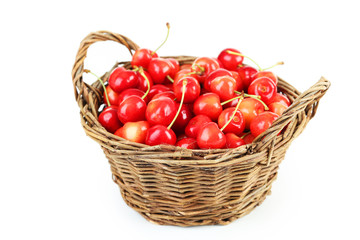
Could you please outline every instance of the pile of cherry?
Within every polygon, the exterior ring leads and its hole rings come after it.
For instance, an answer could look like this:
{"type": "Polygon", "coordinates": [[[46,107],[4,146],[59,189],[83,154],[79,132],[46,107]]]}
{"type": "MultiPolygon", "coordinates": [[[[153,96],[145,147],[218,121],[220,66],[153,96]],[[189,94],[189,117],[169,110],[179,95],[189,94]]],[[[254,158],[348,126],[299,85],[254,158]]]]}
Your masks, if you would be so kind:
{"type": "Polygon", "coordinates": [[[233,148],[250,143],[260,134],[270,127],[274,120],[278,118],[290,104],[289,98],[277,91],[277,77],[273,72],[243,64],[244,56],[238,50],[228,48],[221,51],[217,58],[207,57],[199,57],[190,64],[180,65],[176,59],[158,57],[156,52],[144,48],[136,50],[131,61],[131,68],[118,67],[114,69],[109,77],[107,86],[103,85],[105,109],[100,113],[98,120],[106,130],[122,138],[135,142],[150,145],[168,144],[190,149],[208,149],[233,148]]]}

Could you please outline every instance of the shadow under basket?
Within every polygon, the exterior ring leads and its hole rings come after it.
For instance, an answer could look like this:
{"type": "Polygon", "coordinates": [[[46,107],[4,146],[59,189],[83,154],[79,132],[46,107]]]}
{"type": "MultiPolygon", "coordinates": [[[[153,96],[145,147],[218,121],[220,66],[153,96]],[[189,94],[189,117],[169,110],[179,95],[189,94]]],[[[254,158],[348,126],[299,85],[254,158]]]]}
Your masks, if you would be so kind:
{"type": "MultiPolygon", "coordinates": [[[[286,151],[293,140],[303,131],[310,119],[314,117],[320,100],[330,86],[330,82],[322,78],[305,92],[301,93],[288,83],[280,78],[278,82],[278,90],[286,94],[292,103],[290,107],[274,122],[270,128],[255,139],[253,143],[233,149],[199,150],[188,150],[173,146],[149,146],[128,141],[106,131],[98,121],[99,108],[102,103],[103,90],[101,84],[97,81],[90,85],[83,81],[84,63],[89,46],[96,42],[109,40],[117,42],[127,47],[131,54],[139,47],[125,36],[107,31],[101,31],[88,34],[81,43],[72,71],[72,75],[75,97],[80,109],[81,123],[87,135],[100,144],[110,164],[114,182],[119,186],[123,198],[127,204],[152,223],[167,225],[188,226],[221,224],[225,225],[249,213],[257,206],[262,203],[271,190],[271,185],[277,176],[278,166],[284,158],[286,151]]],[[[183,64],[190,63],[196,58],[189,56],[171,56],[183,64]]],[[[129,62],[116,63],[113,68],[102,77],[103,81],[107,81],[110,72],[119,65],[130,68],[129,62]]]]}

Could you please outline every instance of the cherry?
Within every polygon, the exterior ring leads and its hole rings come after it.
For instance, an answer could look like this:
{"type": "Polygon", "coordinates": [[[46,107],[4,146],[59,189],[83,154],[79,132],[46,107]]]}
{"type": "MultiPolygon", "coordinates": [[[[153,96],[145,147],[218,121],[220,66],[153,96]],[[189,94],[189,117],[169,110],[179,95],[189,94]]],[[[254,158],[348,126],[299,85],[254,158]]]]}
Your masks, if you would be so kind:
{"type": "Polygon", "coordinates": [[[266,77],[262,77],[253,81],[250,85],[248,89],[248,93],[251,94],[260,96],[262,101],[263,101],[266,103],[275,95],[277,91],[277,87],[276,86],[272,80],[266,77]]]}
{"type": "Polygon", "coordinates": [[[236,134],[232,133],[227,133],[226,135],[225,133],[226,141],[226,147],[229,148],[236,148],[238,147],[246,144],[244,140],[242,138],[237,136],[236,134]]]}
{"type": "Polygon", "coordinates": [[[174,117],[176,113],[176,105],[174,101],[168,97],[160,97],[155,99],[154,99],[149,102],[147,108],[146,106],[146,111],[145,115],[148,122],[152,125],[169,125],[174,117]]]}
{"type": "Polygon", "coordinates": [[[119,104],[118,113],[118,117],[121,122],[125,124],[127,122],[133,122],[145,120],[146,104],[144,100],[140,97],[135,95],[132,95],[125,99],[119,104]]]}
{"type": "Polygon", "coordinates": [[[210,73],[205,80],[204,84],[203,84],[205,89],[209,91],[211,91],[211,90],[210,86],[212,81],[216,78],[222,76],[233,76],[231,72],[225,69],[221,68],[219,68],[210,73]]]}
{"type": "Polygon", "coordinates": [[[110,85],[106,86],[106,90],[103,95],[104,101],[107,106],[109,106],[107,100],[108,99],[110,103],[110,105],[114,105],[118,106],[119,102],[119,94],[111,89],[110,85]]]}
{"type": "Polygon", "coordinates": [[[232,75],[236,82],[236,90],[241,92],[242,91],[244,90],[244,85],[242,80],[238,72],[236,71],[230,71],[232,75]]]}
{"type": "Polygon", "coordinates": [[[150,89],[153,85],[153,82],[150,75],[147,71],[144,70],[143,73],[146,76],[147,80],[145,79],[139,71],[136,72],[138,77],[138,84],[137,88],[142,91],[145,92],[147,91],[149,86],[148,85],[148,81],[150,85],[150,89]]]}
{"type": "Polygon", "coordinates": [[[145,139],[147,134],[148,129],[150,128],[150,124],[148,122],[144,121],[139,121],[137,122],[129,122],[125,123],[123,127],[119,128],[114,134],[118,136],[133,142],[141,143],[145,143],[145,139]]]}
{"type": "MultiPolygon", "coordinates": [[[[191,119],[192,119],[193,115],[189,106],[190,105],[183,104],[180,108],[180,112],[175,121],[172,127],[173,131],[177,133],[181,133],[184,132],[185,128],[191,119]]],[[[178,103],[176,103],[176,108],[179,108],[180,104],[178,103]]]]}
{"type": "Polygon", "coordinates": [[[169,60],[162,58],[152,58],[148,66],[148,71],[151,76],[154,83],[157,84],[163,84],[167,76],[169,76],[172,72],[172,64],[169,60]]]}
{"type": "Polygon", "coordinates": [[[137,50],[136,50],[133,56],[131,61],[131,65],[134,67],[139,67],[148,68],[149,63],[152,58],[156,58],[158,57],[157,53],[145,48],[141,48],[137,50]]]}
{"type": "Polygon", "coordinates": [[[120,66],[120,70],[116,70],[119,68],[117,68],[110,74],[109,79],[108,81],[110,86],[114,91],[119,93],[126,89],[131,88],[135,88],[138,86],[138,82],[139,80],[136,73],[134,71],[128,70],[122,70],[120,66]]]}
{"type": "Polygon", "coordinates": [[[243,89],[247,89],[248,87],[251,83],[253,79],[252,76],[258,72],[258,70],[250,66],[245,65],[245,66],[240,67],[236,70],[239,75],[240,79],[241,78],[243,86],[243,89]]]}
{"type": "Polygon", "coordinates": [[[188,149],[197,149],[199,148],[197,144],[196,139],[192,138],[188,138],[186,137],[182,139],[178,139],[177,144],[176,142],[176,146],[188,149]]]}
{"type": "Polygon", "coordinates": [[[184,103],[191,103],[193,102],[199,97],[200,93],[200,85],[198,81],[195,78],[191,77],[185,77],[174,83],[174,90],[175,96],[179,102],[183,93],[183,82],[187,80],[187,84],[185,90],[184,103]]]}
{"type": "Polygon", "coordinates": [[[196,138],[198,134],[199,130],[204,124],[212,121],[208,116],[204,115],[197,115],[190,120],[185,129],[185,135],[191,138],[196,138]]]}
{"type": "MultiPolygon", "coordinates": [[[[131,88],[127,89],[121,92],[118,96],[118,103],[120,103],[125,99],[131,96],[136,96],[143,97],[145,93],[142,91],[138,89],[134,88],[131,88]]],[[[149,102],[148,101],[147,95],[144,99],[145,102],[149,102]]]]}
{"type": "Polygon", "coordinates": [[[178,72],[180,68],[180,64],[179,63],[176,59],[172,58],[167,58],[168,61],[172,64],[171,66],[172,72],[171,70],[170,77],[173,79],[174,78],[176,73],[178,72]]]}
{"type": "Polygon", "coordinates": [[[248,144],[252,143],[255,138],[255,136],[250,133],[252,132],[248,132],[246,133],[242,136],[241,136],[246,144],[248,144]]]}
{"type": "Polygon", "coordinates": [[[259,114],[265,111],[264,105],[259,101],[257,99],[251,98],[245,98],[241,103],[239,107],[239,109],[242,113],[244,117],[245,121],[245,127],[246,129],[250,129],[250,124],[253,119],[259,114]]]}
{"type": "Polygon", "coordinates": [[[235,110],[236,108],[234,107],[233,107],[225,109],[219,116],[218,121],[218,127],[223,128],[226,123],[232,118],[232,120],[228,124],[223,130],[224,133],[233,133],[237,135],[241,134],[244,131],[245,127],[245,121],[244,117],[242,113],[239,109],[235,110]],[[234,116],[233,117],[234,112],[235,111],[236,111],[234,116]]]}
{"type": "Polygon", "coordinates": [[[214,93],[206,93],[204,94],[199,96],[194,103],[193,108],[193,112],[197,115],[203,114],[204,115],[209,116],[212,121],[216,121],[221,113],[222,111],[222,106],[220,102],[220,99],[218,95],[214,93]]]}
{"type": "Polygon", "coordinates": [[[260,71],[252,75],[252,77],[253,81],[259,78],[266,77],[272,80],[273,81],[275,85],[277,85],[278,79],[276,75],[272,72],[268,71],[260,71]]]}
{"type": "Polygon", "coordinates": [[[261,113],[253,119],[253,120],[250,125],[250,130],[253,136],[256,137],[268,129],[271,125],[271,124],[280,116],[276,114],[268,111],[261,113]]]}
{"type": "Polygon", "coordinates": [[[241,65],[244,59],[244,57],[242,56],[236,55],[229,53],[229,51],[238,53],[242,54],[237,50],[232,48],[227,48],[220,52],[218,59],[222,64],[225,69],[230,70],[236,70],[239,65],[241,65]]]}
{"type": "Polygon", "coordinates": [[[200,57],[196,59],[195,59],[192,65],[192,71],[198,72],[197,73],[198,77],[198,81],[203,84],[205,80],[211,72],[219,68],[221,68],[220,67],[219,63],[215,59],[207,57],[200,57]]]}
{"type": "Polygon", "coordinates": [[[164,92],[172,91],[172,89],[164,85],[159,84],[157,85],[153,85],[150,90],[148,94],[149,99],[152,99],[155,95],[159,93],[164,92]]]}
{"type": "Polygon", "coordinates": [[[116,106],[110,106],[106,108],[105,108],[103,112],[101,112],[98,118],[98,120],[100,123],[108,132],[113,133],[122,126],[121,122],[119,120],[117,115],[118,107],[116,106]]]}
{"type": "Polygon", "coordinates": [[[269,110],[274,113],[280,116],[282,115],[284,111],[289,107],[287,106],[281,102],[274,102],[268,105],[269,106],[269,110]]]}
{"type": "Polygon", "coordinates": [[[161,92],[155,95],[152,99],[152,100],[162,97],[168,97],[173,100],[175,99],[175,95],[174,92],[170,91],[165,91],[167,92],[161,92]]]}
{"type": "Polygon", "coordinates": [[[227,76],[221,76],[216,78],[211,82],[210,86],[211,92],[215,93],[220,97],[221,101],[225,101],[230,99],[234,97],[234,92],[236,89],[236,81],[233,77],[227,76]]]}
{"type": "Polygon", "coordinates": [[[291,105],[291,103],[289,99],[284,95],[280,93],[276,93],[268,102],[268,104],[275,103],[273,102],[278,102],[283,104],[287,106],[287,107],[291,105]]]}
{"type": "Polygon", "coordinates": [[[169,130],[166,126],[160,125],[155,125],[148,129],[147,135],[145,141],[146,144],[152,146],[163,144],[175,145],[176,141],[176,136],[174,132],[170,129],[169,130]]]}
{"type": "Polygon", "coordinates": [[[223,132],[219,129],[218,125],[214,122],[207,122],[209,123],[205,123],[203,127],[199,130],[197,137],[197,142],[198,146],[202,149],[220,149],[225,147],[226,143],[226,138],[223,132]]]}

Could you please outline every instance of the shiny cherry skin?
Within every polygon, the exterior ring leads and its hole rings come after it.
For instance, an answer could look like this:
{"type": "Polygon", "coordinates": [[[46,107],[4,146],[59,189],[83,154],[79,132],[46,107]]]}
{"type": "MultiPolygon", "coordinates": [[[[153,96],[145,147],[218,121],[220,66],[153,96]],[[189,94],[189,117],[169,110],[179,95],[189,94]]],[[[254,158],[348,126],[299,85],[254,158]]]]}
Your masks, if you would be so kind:
{"type": "Polygon", "coordinates": [[[215,93],[219,96],[221,101],[225,101],[230,99],[234,97],[235,93],[234,92],[236,89],[236,81],[233,77],[227,76],[221,76],[216,78],[211,82],[210,86],[211,92],[215,93]]]}
{"type": "MultiPolygon", "coordinates": [[[[119,103],[120,103],[125,99],[131,96],[139,96],[140,98],[143,97],[145,93],[142,91],[138,89],[134,88],[130,88],[128,89],[127,89],[123,91],[119,94],[119,103]]],[[[147,95],[144,99],[145,102],[148,102],[148,98],[147,95]]]]}
{"type": "Polygon", "coordinates": [[[246,145],[245,141],[240,137],[239,138],[236,134],[232,133],[227,133],[226,135],[225,133],[226,141],[226,147],[229,148],[236,148],[243,145],[246,145]]]}
{"type": "Polygon", "coordinates": [[[160,97],[150,101],[147,106],[145,115],[147,120],[150,124],[151,125],[162,125],[167,126],[171,123],[175,116],[177,111],[176,105],[174,100],[173,100],[168,97],[160,97]]]}
{"type": "Polygon", "coordinates": [[[266,77],[272,80],[273,81],[275,85],[277,85],[278,79],[277,77],[273,72],[269,71],[261,71],[259,72],[258,72],[252,75],[252,77],[253,81],[259,78],[266,77]]]}
{"type": "Polygon", "coordinates": [[[177,141],[176,146],[188,149],[197,149],[199,148],[197,144],[196,139],[192,138],[188,138],[186,137],[177,141]]]}
{"type": "Polygon", "coordinates": [[[242,136],[243,139],[246,144],[248,144],[252,143],[255,138],[254,135],[253,135],[250,133],[246,133],[245,136],[242,136]]]}
{"type": "Polygon", "coordinates": [[[246,65],[241,67],[240,67],[236,70],[238,73],[242,81],[243,85],[243,89],[247,89],[249,85],[250,85],[253,80],[252,76],[258,72],[258,70],[250,66],[246,65]]]}
{"type": "Polygon", "coordinates": [[[260,114],[254,118],[250,125],[250,130],[253,136],[256,137],[258,136],[269,128],[274,121],[279,117],[277,114],[267,111],[260,114]]]}
{"type": "MultiPolygon", "coordinates": [[[[171,127],[174,132],[178,134],[180,133],[184,133],[185,129],[185,128],[191,119],[192,119],[193,115],[189,105],[187,104],[183,104],[181,107],[181,108],[180,112],[175,121],[172,127],[171,127]]],[[[180,105],[180,104],[176,102],[176,109],[178,109],[180,105]]]]}
{"type": "Polygon", "coordinates": [[[161,84],[156,84],[158,85],[153,85],[150,90],[148,94],[149,99],[151,100],[155,95],[159,93],[164,92],[172,91],[172,89],[166,86],[161,84]]]}
{"type": "Polygon", "coordinates": [[[176,59],[172,58],[167,58],[167,59],[171,64],[171,70],[172,70],[170,74],[169,73],[170,77],[174,79],[175,75],[180,69],[180,65],[178,61],[176,59]]]}
{"type": "Polygon", "coordinates": [[[273,102],[278,102],[283,104],[287,106],[287,107],[291,105],[291,103],[289,99],[284,95],[280,93],[276,93],[268,102],[268,104],[275,103],[273,102]]]}
{"type": "Polygon", "coordinates": [[[172,73],[173,69],[172,63],[168,60],[163,58],[152,58],[148,66],[148,71],[151,76],[154,83],[155,84],[161,84],[165,82],[166,77],[172,73]]]}
{"type": "Polygon", "coordinates": [[[289,107],[287,106],[281,102],[274,102],[268,105],[269,109],[269,111],[270,111],[280,116],[282,115],[284,111],[289,107]]]}
{"type": "Polygon", "coordinates": [[[201,128],[202,128],[205,123],[212,122],[212,121],[208,116],[204,115],[197,115],[190,120],[185,129],[185,134],[190,138],[197,138],[198,133],[200,129],[201,128]]]}
{"type": "Polygon", "coordinates": [[[116,106],[111,106],[106,108],[101,112],[98,118],[98,120],[100,123],[108,132],[113,133],[122,126],[122,124],[119,120],[117,115],[118,107],[116,106]]]}
{"type": "Polygon", "coordinates": [[[262,78],[258,78],[251,83],[248,89],[248,93],[253,95],[257,95],[261,97],[261,100],[267,104],[270,99],[275,95],[277,91],[277,87],[272,80],[266,77],[260,77],[262,78]]]}
{"type": "MultiPolygon", "coordinates": [[[[136,73],[138,77],[138,84],[137,88],[142,91],[145,92],[148,90],[148,84],[145,78],[141,75],[139,71],[136,72],[136,73]]],[[[144,74],[147,78],[150,84],[150,89],[153,85],[153,82],[151,77],[149,73],[148,72],[144,70],[144,74]]]]}
{"type": "Polygon", "coordinates": [[[150,61],[152,58],[156,58],[158,57],[157,53],[154,52],[148,49],[143,48],[139,48],[141,49],[136,50],[133,56],[131,61],[131,65],[134,67],[142,67],[147,69],[150,61]]]}
{"type": "Polygon", "coordinates": [[[176,136],[172,129],[167,129],[167,127],[163,125],[156,125],[149,128],[147,134],[145,141],[146,144],[152,146],[163,144],[171,145],[175,145],[176,143],[176,136]]]}
{"type": "Polygon", "coordinates": [[[133,142],[141,143],[145,143],[145,141],[148,129],[150,128],[150,124],[146,121],[139,121],[137,122],[129,122],[125,123],[123,127],[119,128],[114,134],[118,136],[133,142]]]}
{"type": "Polygon", "coordinates": [[[211,91],[211,90],[210,86],[212,81],[216,78],[222,76],[228,76],[232,77],[233,76],[231,72],[223,68],[219,68],[210,73],[206,79],[205,80],[204,84],[203,84],[205,89],[209,91],[211,91]]]}
{"type": "Polygon", "coordinates": [[[202,149],[221,149],[225,147],[226,145],[226,138],[223,132],[219,129],[218,125],[214,122],[210,122],[205,124],[204,125],[199,131],[197,137],[197,142],[198,146],[202,149]]]}
{"type": "MultiPolygon", "coordinates": [[[[225,109],[231,107],[236,107],[237,104],[239,100],[239,98],[238,98],[236,99],[235,99],[230,102],[223,105],[223,109],[225,109]]],[[[235,93],[233,97],[233,98],[238,97],[242,94],[239,94],[235,93]]]]}
{"type": "Polygon", "coordinates": [[[175,95],[173,91],[167,91],[165,92],[161,92],[155,95],[152,99],[152,100],[162,97],[167,97],[173,100],[175,99],[175,95]]]}
{"type": "Polygon", "coordinates": [[[242,79],[237,71],[230,71],[232,75],[232,76],[236,81],[236,90],[240,92],[244,90],[245,89],[244,86],[242,79]]]}
{"type": "Polygon", "coordinates": [[[110,74],[108,82],[109,82],[109,86],[116,92],[119,93],[126,89],[131,88],[136,88],[138,85],[139,80],[137,75],[134,71],[128,70],[124,70],[120,67],[115,69],[114,69],[112,73],[110,74]]]}
{"type": "Polygon", "coordinates": [[[124,124],[128,122],[134,122],[141,121],[145,120],[145,116],[146,108],[147,108],[146,103],[141,97],[134,95],[132,95],[123,100],[119,105],[118,112],[118,117],[120,121],[124,124]]]}
{"type": "Polygon", "coordinates": [[[217,121],[217,120],[223,109],[220,101],[220,97],[217,94],[213,93],[206,93],[204,94],[199,96],[195,102],[194,103],[193,107],[193,111],[195,115],[207,115],[213,121],[217,121]]]}
{"type": "Polygon", "coordinates": [[[231,48],[227,48],[220,52],[219,56],[218,54],[218,59],[222,64],[225,69],[229,70],[233,70],[233,71],[237,69],[239,65],[241,65],[245,57],[237,55],[226,52],[229,51],[240,53],[238,50],[231,48]]]}
{"type": "MultiPolygon", "coordinates": [[[[233,118],[230,122],[223,130],[224,133],[234,133],[237,135],[241,134],[244,131],[245,127],[245,120],[243,115],[242,112],[238,109],[235,114],[233,118]]],[[[218,121],[218,126],[221,128],[229,121],[233,114],[236,108],[234,107],[233,107],[225,109],[219,116],[218,121]]]]}
{"type": "Polygon", "coordinates": [[[179,101],[180,103],[184,89],[184,81],[188,82],[187,83],[185,87],[184,99],[183,103],[191,103],[193,102],[199,97],[201,88],[199,83],[195,78],[191,77],[185,77],[177,81],[173,88],[174,89],[174,93],[178,103],[179,101]]]}
{"type": "Polygon", "coordinates": [[[196,79],[197,79],[198,76],[195,74],[188,74],[194,71],[191,70],[191,66],[190,64],[190,68],[188,68],[182,69],[177,72],[174,77],[174,86],[177,82],[178,81],[184,77],[192,77],[196,79]]]}
{"type": "Polygon", "coordinates": [[[253,98],[244,98],[240,104],[239,109],[242,113],[244,117],[245,121],[245,129],[250,129],[250,124],[251,122],[256,116],[265,111],[264,106],[261,102],[253,98]]]}
{"type": "Polygon", "coordinates": [[[211,72],[212,72],[220,67],[219,63],[215,59],[207,57],[200,57],[196,59],[195,59],[192,65],[192,70],[197,72],[198,78],[197,76],[198,81],[202,84],[211,72]]]}
{"type": "MultiPolygon", "coordinates": [[[[110,85],[106,86],[106,90],[109,101],[111,105],[113,105],[118,106],[119,102],[119,94],[111,89],[110,85]]],[[[107,105],[108,105],[105,93],[105,92],[104,90],[103,99],[104,103],[107,105]]]]}

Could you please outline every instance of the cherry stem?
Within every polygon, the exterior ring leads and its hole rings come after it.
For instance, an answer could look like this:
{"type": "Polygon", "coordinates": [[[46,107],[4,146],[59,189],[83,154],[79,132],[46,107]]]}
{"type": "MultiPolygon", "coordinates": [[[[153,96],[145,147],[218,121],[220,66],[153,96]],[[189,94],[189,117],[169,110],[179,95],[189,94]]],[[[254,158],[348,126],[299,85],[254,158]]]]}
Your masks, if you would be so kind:
{"type": "Polygon", "coordinates": [[[245,137],[250,134],[252,133],[250,131],[244,134],[244,135],[239,138],[244,139],[244,137],[245,137]]]}
{"type": "MultiPolygon", "coordinates": [[[[244,97],[249,97],[256,98],[260,99],[261,97],[262,96],[247,94],[248,93],[244,93],[244,97]]],[[[243,92],[235,91],[234,92],[238,94],[243,94],[243,92]]]]}
{"type": "Polygon", "coordinates": [[[191,69],[194,70],[195,72],[195,74],[200,74],[200,75],[205,72],[205,68],[197,64],[194,64],[191,69]],[[194,66],[198,67],[200,70],[200,72],[195,71],[195,70],[194,67],[194,66]]]}
{"type": "MultiPolygon", "coordinates": [[[[234,100],[239,99],[245,96],[240,95],[242,96],[238,96],[225,101],[220,104],[223,105],[224,105],[234,100]]],[[[244,94],[239,92],[238,92],[240,94],[244,94]]]]}
{"type": "Polygon", "coordinates": [[[184,76],[182,77],[187,77],[188,75],[197,74],[199,72],[194,71],[192,72],[191,72],[184,74],[184,76]]]}
{"type": "Polygon", "coordinates": [[[168,23],[166,23],[167,30],[167,34],[165,39],[162,43],[156,50],[151,53],[151,56],[153,56],[164,44],[167,40],[169,35],[170,28],[170,24],[168,23]]]}
{"type": "Polygon", "coordinates": [[[168,129],[170,130],[173,125],[175,122],[178,116],[179,115],[183,104],[185,93],[187,82],[188,84],[187,80],[183,80],[183,84],[182,95],[179,107],[177,112],[174,118],[167,128],[168,129]]]}
{"type": "Polygon", "coordinates": [[[280,65],[284,65],[284,62],[282,61],[280,62],[279,62],[275,64],[274,65],[264,69],[261,70],[263,71],[268,70],[276,66],[280,65]]]}
{"type": "Polygon", "coordinates": [[[220,130],[221,131],[223,131],[230,123],[233,119],[242,101],[242,100],[244,97],[242,94],[239,98],[239,102],[237,104],[233,113],[231,117],[226,123],[220,130]]]}
{"type": "Polygon", "coordinates": [[[233,51],[227,50],[226,52],[230,54],[241,56],[249,59],[250,60],[258,67],[259,71],[263,71],[263,69],[251,58],[240,53],[235,52],[233,51]]]}
{"type": "Polygon", "coordinates": [[[88,69],[84,69],[85,74],[86,73],[89,73],[96,77],[98,79],[102,86],[104,90],[105,95],[108,107],[109,106],[111,106],[108,96],[106,88],[104,83],[100,77],[99,77],[95,74],[89,70],[88,69]]]}
{"type": "Polygon", "coordinates": [[[168,75],[166,76],[168,80],[172,83],[174,83],[174,80],[168,75]]]}
{"type": "Polygon", "coordinates": [[[138,70],[140,74],[146,81],[148,86],[147,90],[143,96],[142,97],[143,100],[148,94],[150,90],[150,83],[148,79],[144,73],[143,69],[141,66],[138,70]]]}

